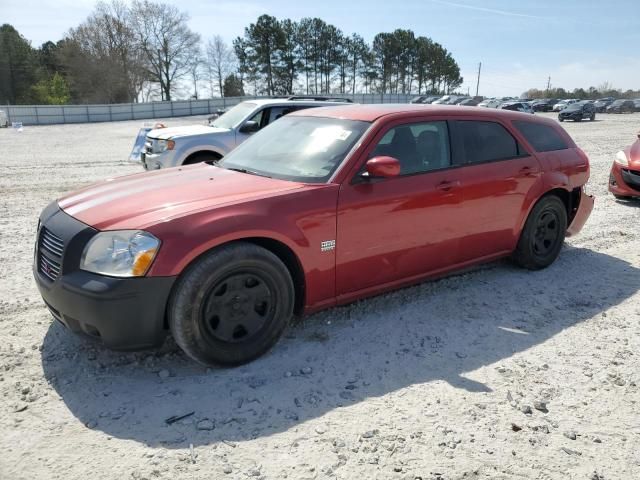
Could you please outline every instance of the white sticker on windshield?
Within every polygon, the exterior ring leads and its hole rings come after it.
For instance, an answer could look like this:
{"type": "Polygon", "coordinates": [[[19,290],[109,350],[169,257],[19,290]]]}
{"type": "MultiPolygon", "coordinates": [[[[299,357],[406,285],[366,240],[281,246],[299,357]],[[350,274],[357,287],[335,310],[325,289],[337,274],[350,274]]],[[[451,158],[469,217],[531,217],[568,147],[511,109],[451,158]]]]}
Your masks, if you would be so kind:
{"type": "Polygon", "coordinates": [[[328,127],[320,127],[315,129],[311,134],[312,137],[321,137],[326,140],[332,141],[333,140],[338,140],[345,141],[351,135],[352,131],[346,130],[340,127],[336,126],[332,126],[328,127]]]}

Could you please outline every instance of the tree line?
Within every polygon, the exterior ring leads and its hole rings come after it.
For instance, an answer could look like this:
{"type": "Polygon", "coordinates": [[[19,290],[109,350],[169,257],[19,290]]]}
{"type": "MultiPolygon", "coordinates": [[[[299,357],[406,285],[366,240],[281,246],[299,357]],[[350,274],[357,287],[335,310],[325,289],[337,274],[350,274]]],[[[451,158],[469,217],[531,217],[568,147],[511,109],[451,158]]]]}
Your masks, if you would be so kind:
{"type": "Polygon", "coordinates": [[[57,42],[48,41],[36,49],[10,24],[0,26],[0,104],[128,103],[158,98],[169,100],[176,97],[199,97],[204,87],[213,96],[355,93],[450,93],[462,84],[459,67],[451,54],[441,45],[426,36],[418,36],[411,30],[401,29],[377,34],[370,44],[356,33],[348,34],[318,18],[304,18],[298,21],[262,15],[229,45],[218,34],[205,41],[188,27],[189,16],[173,5],[149,0],[98,2],[89,17],[57,42]]]}

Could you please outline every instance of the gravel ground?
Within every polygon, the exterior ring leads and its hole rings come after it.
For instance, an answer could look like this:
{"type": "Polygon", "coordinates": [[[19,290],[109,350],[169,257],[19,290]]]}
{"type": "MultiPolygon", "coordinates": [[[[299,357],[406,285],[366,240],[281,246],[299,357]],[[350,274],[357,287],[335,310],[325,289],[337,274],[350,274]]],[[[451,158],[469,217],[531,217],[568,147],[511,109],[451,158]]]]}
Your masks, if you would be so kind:
{"type": "MultiPolygon", "coordinates": [[[[285,337],[266,357],[236,369],[203,369],[184,357],[170,342],[160,351],[125,354],[111,352],[54,324],[39,297],[30,272],[37,215],[48,202],[65,192],[106,177],[137,172],[141,166],[125,162],[141,122],[32,127],[20,132],[0,129],[0,441],[0,478],[12,479],[334,479],[369,478],[392,479],[640,479],[640,293],[640,202],[617,202],[606,191],[607,174],[616,151],[633,141],[640,126],[640,114],[618,116],[599,115],[599,121],[562,124],[592,159],[591,191],[597,196],[596,207],[582,234],[569,240],[557,263],[542,272],[526,272],[500,261],[466,273],[317,314],[290,328],[285,337]],[[166,418],[187,416],[169,425],[166,418]]],[[[172,125],[204,121],[200,118],[167,120],[172,125]]]]}

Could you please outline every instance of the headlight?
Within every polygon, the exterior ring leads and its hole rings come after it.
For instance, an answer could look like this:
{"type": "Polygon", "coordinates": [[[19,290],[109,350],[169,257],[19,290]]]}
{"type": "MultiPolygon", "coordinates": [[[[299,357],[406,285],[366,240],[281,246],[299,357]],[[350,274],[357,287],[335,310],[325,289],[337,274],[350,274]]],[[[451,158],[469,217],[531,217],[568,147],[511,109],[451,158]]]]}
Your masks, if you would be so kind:
{"type": "Polygon", "coordinates": [[[615,160],[615,162],[622,166],[628,167],[629,165],[628,160],[625,153],[623,151],[619,151],[616,155],[615,160]]]}
{"type": "Polygon", "coordinates": [[[161,153],[167,150],[173,150],[175,146],[175,141],[171,140],[157,140],[156,143],[156,147],[155,149],[156,153],[161,153]]]}
{"type": "Polygon", "coordinates": [[[125,230],[121,231],[108,231],[99,233],[92,238],[85,248],[80,263],[80,269],[87,271],[117,277],[140,277],[146,274],[154,259],[160,245],[160,241],[150,233],[137,230],[125,230]]]}

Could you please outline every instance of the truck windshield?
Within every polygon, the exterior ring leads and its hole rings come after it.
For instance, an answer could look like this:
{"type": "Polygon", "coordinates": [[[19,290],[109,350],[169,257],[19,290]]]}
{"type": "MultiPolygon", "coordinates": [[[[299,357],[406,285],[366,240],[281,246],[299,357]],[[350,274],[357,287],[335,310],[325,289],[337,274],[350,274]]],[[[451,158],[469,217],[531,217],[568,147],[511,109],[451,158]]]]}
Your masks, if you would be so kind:
{"type": "Polygon", "coordinates": [[[319,183],[326,182],[344,159],[347,154],[370,125],[368,122],[316,117],[286,116],[255,134],[216,164],[220,167],[281,179],[309,183],[319,183]]]}
{"type": "Polygon", "coordinates": [[[215,120],[212,125],[214,127],[228,129],[232,129],[240,123],[255,110],[257,104],[248,102],[243,102],[235,106],[215,120]]]}

